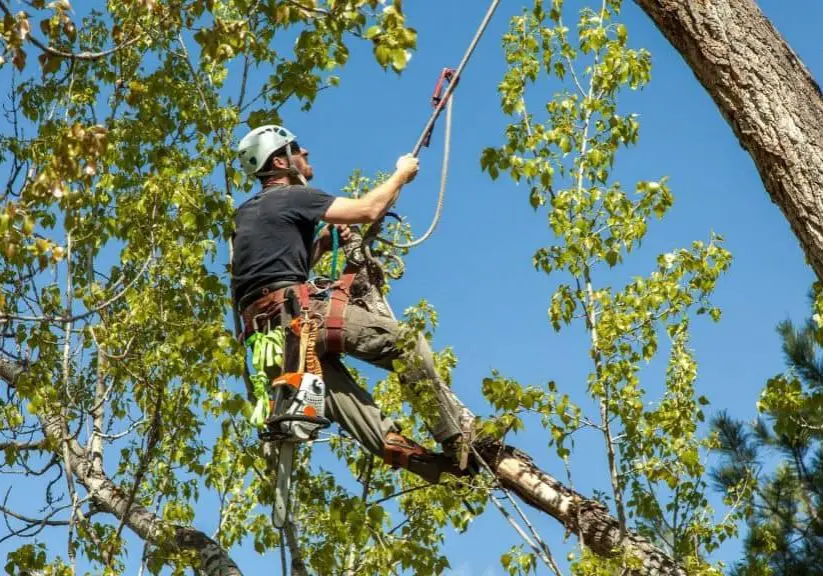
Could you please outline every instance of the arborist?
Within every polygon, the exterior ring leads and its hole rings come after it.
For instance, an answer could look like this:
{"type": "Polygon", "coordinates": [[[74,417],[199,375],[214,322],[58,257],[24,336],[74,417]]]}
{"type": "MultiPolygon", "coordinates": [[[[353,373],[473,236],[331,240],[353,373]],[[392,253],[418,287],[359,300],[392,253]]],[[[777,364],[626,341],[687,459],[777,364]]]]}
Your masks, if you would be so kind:
{"type": "MultiPolygon", "coordinates": [[[[395,422],[383,415],[370,393],[359,386],[342,363],[341,352],[390,371],[394,360],[403,355],[397,343],[402,330],[396,321],[369,311],[348,299],[350,286],[343,282],[321,289],[309,280],[311,268],[329,248],[332,226],[337,228],[341,242],[346,242],[352,237],[348,225],[374,222],[385,214],[403,186],[413,180],[419,169],[418,160],[410,155],[400,157],[390,178],[360,198],[335,197],[307,185],[314,176],[307,149],[301,147],[293,134],[281,126],[269,125],[254,129],[238,143],[238,158],[245,173],[258,179],[263,189],[237,208],[233,246],[233,298],[242,319],[246,337],[277,326],[286,328],[286,355],[295,354],[294,336],[287,328],[302,309],[318,320],[316,347],[325,384],[325,418],[337,423],[366,449],[394,467],[402,467],[434,484],[444,472],[464,476],[456,461],[461,432],[449,411],[457,412],[448,395],[436,392],[440,413],[432,434],[444,450],[435,454],[403,435],[395,422]],[[315,237],[315,231],[322,220],[328,225],[315,237]]],[[[425,379],[435,383],[435,391],[444,390],[428,347],[421,346],[422,335],[415,352],[419,361],[404,377],[412,385],[425,379]]],[[[281,367],[273,367],[272,378],[281,367]]]]}

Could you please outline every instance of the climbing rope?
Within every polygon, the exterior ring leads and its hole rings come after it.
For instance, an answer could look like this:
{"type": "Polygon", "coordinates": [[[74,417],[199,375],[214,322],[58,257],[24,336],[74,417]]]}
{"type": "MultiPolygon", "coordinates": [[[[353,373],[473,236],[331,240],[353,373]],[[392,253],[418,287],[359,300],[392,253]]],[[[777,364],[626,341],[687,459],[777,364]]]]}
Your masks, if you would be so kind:
{"type": "MultiPolygon", "coordinates": [[[[436,122],[444,108],[450,109],[451,97],[465,69],[500,3],[500,0],[492,0],[490,5],[467,50],[457,68],[451,77],[445,92],[437,104],[415,145],[411,153],[412,157],[418,157],[421,150],[426,144],[436,122]]],[[[365,259],[373,264],[377,264],[371,249],[372,242],[379,241],[385,244],[393,245],[392,241],[382,238],[378,238],[383,224],[384,217],[380,217],[369,229],[363,237],[363,251],[365,259]]],[[[422,238],[409,243],[411,246],[398,245],[397,247],[409,247],[418,245],[430,237],[439,220],[440,209],[438,210],[428,232],[422,238]]],[[[444,183],[445,178],[441,172],[441,190],[438,204],[441,211],[445,187],[444,183]]],[[[392,205],[396,200],[396,196],[391,203],[392,205]]]]}
{"type": "Polygon", "coordinates": [[[430,225],[423,235],[418,238],[405,243],[400,243],[394,242],[379,236],[375,236],[375,240],[399,249],[406,249],[418,246],[430,238],[433,234],[441,219],[447,184],[451,139],[452,124],[453,96],[448,101],[446,109],[446,116],[444,140],[444,150],[441,171],[440,186],[434,215],[430,225]]]}

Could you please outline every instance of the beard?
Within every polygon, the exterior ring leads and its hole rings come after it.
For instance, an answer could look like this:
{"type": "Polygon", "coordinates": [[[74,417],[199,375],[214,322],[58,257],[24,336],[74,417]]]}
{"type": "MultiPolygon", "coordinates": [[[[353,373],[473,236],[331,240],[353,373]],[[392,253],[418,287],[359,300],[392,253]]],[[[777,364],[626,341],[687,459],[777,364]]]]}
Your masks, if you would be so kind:
{"type": "Polygon", "coordinates": [[[313,168],[310,164],[306,163],[302,163],[304,164],[299,168],[304,177],[307,181],[311,181],[314,175],[313,168]]]}

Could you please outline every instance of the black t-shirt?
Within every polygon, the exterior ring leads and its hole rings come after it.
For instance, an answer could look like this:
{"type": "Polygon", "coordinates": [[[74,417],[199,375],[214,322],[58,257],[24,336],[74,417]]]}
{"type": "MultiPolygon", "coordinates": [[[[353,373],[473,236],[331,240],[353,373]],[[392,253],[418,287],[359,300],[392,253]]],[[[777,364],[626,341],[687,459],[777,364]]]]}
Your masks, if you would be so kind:
{"type": "Polygon", "coordinates": [[[335,198],[317,189],[298,186],[286,186],[265,189],[239,206],[235,216],[233,275],[234,298],[237,303],[251,290],[272,282],[283,281],[306,282],[310,271],[310,257],[315,227],[335,198]]]}

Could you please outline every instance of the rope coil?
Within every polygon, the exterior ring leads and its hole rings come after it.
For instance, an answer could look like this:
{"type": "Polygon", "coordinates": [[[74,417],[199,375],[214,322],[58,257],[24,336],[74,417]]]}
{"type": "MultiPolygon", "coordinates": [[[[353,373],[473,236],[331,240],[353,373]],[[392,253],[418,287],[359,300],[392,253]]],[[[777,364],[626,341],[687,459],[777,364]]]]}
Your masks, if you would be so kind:
{"type": "Polygon", "coordinates": [[[447,185],[448,169],[451,141],[453,105],[453,96],[448,101],[446,109],[446,116],[444,140],[444,150],[441,170],[440,187],[434,216],[427,230],[418,238],[405,243],[400,243],[394,242],[379,236],[375,236],[375,240],[398,249],[406,249],[415,247],[420,245],[432,236],[441,219],[447,185]]]}

